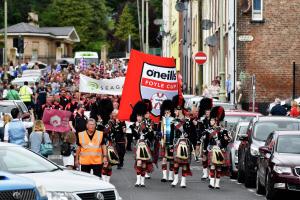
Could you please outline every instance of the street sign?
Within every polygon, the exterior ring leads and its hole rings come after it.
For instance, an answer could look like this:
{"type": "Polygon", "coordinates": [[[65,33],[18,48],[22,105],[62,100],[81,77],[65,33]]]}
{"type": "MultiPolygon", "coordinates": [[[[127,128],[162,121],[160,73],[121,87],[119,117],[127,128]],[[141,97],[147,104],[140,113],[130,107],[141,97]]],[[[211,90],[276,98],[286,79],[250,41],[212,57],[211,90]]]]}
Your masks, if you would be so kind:
{"type": "Polygon", "coordinates": [[[249,42],[253,41],[254,37],[251,35],[240,35],[238,38],[239,41],[244,42],[249,42]]]}
{"type": "Polygon", "coordinates": [[[201,65],[205,63],[207,60],[207,55],[203,52],[200,52],[196,53],[196,54],[194,58],[195,62],[201,65]]]}

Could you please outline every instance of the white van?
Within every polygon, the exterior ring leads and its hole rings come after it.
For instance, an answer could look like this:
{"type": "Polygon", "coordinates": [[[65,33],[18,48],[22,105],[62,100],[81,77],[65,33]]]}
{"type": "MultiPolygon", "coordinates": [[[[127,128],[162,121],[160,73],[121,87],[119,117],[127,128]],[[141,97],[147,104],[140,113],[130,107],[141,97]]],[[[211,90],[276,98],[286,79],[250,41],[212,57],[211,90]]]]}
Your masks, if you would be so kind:
{"type": "Polygon", "coordinates": [[[75,58],[74,56],[75,64],[76,65],[78,66],[82,60],[84,61],[86,65],[88,65],[92,63],[95,63],[97,66],[99,63],[99,59],[98,54],[97,52],[84,51],[80,52],[75,52],[75,58]]]}

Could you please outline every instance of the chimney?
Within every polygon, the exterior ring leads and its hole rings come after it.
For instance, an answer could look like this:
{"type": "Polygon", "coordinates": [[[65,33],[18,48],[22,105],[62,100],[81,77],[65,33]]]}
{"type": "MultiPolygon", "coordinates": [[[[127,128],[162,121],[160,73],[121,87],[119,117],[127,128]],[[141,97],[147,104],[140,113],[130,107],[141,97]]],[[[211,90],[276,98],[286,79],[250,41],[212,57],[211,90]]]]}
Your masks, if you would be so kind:
{"type": "Polygon", "coordinates": [[[29,11],[28,16],[27,20],[28,18],[28,23],[33,26],[39,27],[38,20],[38,14],[37,14],[34,12],[30,12],[29,11]]]}

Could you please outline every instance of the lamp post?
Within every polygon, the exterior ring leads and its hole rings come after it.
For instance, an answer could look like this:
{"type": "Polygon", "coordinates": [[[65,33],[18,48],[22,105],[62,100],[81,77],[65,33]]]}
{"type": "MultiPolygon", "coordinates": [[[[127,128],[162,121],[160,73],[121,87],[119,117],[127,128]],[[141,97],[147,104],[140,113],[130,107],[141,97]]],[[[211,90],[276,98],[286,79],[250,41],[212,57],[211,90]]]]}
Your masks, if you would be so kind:
{"type": "Polygon", "coordinates": [[[146,6],[146,37],[145,48],[145,52],[148,53],[149,53],[149,0],[145,0],[146,6]]]}
{"type": "Polygon", "coordinates": [[[4,0],[4,59],[3,61],[4,65],[7,65],[7,0],[4,0]]]}
{"type": "Polygon", "coordinates": [[[220,35],[220,54],[219,58],[220,72],[221,83],[220,88],[219,98],[221,102],[225,102],[226,101],[225,88],[225,69],[224,52],[224,0],[220,0],[222,1],[219,1],[219,6],[220,10],[219,11],[220,35]]]}

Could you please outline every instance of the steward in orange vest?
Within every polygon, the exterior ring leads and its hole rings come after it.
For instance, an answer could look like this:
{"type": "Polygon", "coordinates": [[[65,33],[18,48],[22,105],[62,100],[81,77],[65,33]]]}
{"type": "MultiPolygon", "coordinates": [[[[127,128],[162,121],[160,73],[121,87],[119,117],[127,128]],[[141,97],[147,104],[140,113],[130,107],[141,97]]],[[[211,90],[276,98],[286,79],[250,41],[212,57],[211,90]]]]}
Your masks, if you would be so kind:
{"type": "Polygon", "coordinates": [[[106,147],[105,143],[103,139],[103,132],[99,131],[96,130],[96,123],[94,119],[89,119],[87,123],[87,130],[79,133],[78,136],[77,145],[78,143],[78,150],[77,148],[75,163],[76,167],[80,165],[81,169],[81,171],[89,173],[90,173],[93,168],[93,171],[94,175],[101,177],[101,173],[103,165],[107,165],[107,156],[106,147]]]}

